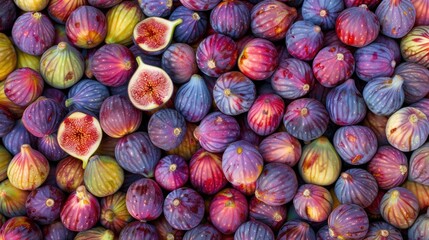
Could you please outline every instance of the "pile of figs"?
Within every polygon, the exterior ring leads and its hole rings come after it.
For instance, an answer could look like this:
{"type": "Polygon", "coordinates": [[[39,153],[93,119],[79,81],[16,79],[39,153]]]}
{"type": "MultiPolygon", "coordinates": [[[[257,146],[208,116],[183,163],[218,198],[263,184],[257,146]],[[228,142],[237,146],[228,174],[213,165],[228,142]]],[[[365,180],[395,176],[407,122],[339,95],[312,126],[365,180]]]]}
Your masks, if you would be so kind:
{"type": "Polygon", "coordinates": [[[142,240],[218,240],[223,239],[246,240],[360,240],[429,240],[429,0],[75,0],[0,0],[0,240],[142,240]]]}

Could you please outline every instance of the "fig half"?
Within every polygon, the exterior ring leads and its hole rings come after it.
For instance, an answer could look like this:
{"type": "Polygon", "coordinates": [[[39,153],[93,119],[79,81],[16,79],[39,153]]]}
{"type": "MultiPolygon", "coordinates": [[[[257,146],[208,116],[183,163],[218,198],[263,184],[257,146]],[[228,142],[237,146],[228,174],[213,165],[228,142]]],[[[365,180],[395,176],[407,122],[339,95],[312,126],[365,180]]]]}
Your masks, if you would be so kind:
{"type": "Polygon", "coordinates": [[[89,159],[91,156],[97,149],[101,142],[102,136],[102,130],[99,121],[94,117],[85,113],[81,112],[75,112],[66,117],[62,122],[59,127],[57,136],[60,147],[66,152],[70,155],[81,160],[83,163],[83,168],[85,169],[89,159]]]}

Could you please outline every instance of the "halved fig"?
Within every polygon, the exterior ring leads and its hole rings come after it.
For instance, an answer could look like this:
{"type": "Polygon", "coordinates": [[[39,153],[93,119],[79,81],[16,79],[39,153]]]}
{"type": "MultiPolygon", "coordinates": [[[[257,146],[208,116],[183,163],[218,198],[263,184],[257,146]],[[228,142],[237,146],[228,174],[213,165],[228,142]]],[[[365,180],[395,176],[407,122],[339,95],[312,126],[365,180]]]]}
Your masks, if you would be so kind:
{"type": "Polygon", "coordinates": [[[150,17],[143,20],[136,25],[133,32],[133,39],[136,45],[138,45],[146,54],[153,55],[157,55],[161,53],[168,47],[171,42],[174,32],[175,27],[182,23],[184,21],[180,18],[172,21],[158,17],[150,17]]]}
{"type": "Polygon", "coordinates": [[[66,117],[63,121],[59,127],[57,136],[58,138],[58,142],[61,148],[70,155],[81,160],[83,163],[83,168],[85,169],[89,159],[91,156],[97,149],[101,142],[102,136],[102,130],[99,121],[94,117],[85,113],[81,112],[75,112],[66,117]]]}
{"type": "Polygon", "coordinates": [[[150,65],[144,64],[141,58],[137,56],[137,61],[139,65],[138,68],[132,77],[129,82],[128,89],[128,94],[131,101],[133,105],[137,108],[141,110],[148,111],[153,110],[165,104],[171,97],[173,93],[173,83],[171,79],[167,73],[163,69],[150,65]]]}

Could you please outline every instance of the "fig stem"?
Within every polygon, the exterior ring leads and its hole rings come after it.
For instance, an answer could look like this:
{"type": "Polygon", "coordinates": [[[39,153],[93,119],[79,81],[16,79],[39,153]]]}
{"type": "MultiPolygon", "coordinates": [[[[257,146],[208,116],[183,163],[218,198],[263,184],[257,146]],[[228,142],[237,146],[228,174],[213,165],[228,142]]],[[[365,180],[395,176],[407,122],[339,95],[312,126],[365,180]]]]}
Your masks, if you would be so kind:
{"type": "Polygon", "coordinates": [[[141,66],[145,65],[143,61],[139,55],[136,59],[137,62],[139,66],[141,66]]]}
{"type": "Polygon", "coordinates": [[[70,107],[73,103],[73,99],[71,98],[67,99],[66,98],[65,105],[66,107],[70,107]]]}
{"type": "Polygon", "coordinates": [[[172,26],[175,27],[182,23],[184,21],[180,18],[177,19],[173,21],[172,22],[172,26]]]}

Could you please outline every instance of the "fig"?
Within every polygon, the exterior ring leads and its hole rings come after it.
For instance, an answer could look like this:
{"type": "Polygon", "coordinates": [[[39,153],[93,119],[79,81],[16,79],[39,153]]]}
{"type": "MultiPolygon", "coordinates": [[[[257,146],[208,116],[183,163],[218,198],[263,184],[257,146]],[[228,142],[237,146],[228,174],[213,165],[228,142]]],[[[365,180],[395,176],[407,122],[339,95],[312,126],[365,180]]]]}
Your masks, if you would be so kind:
{"type": "Polygon", "coordinates": [[[384,239],[401,240],[403,239],[400,231],[394,227],[387,223],[382,221],[378,221],[380,222],[374,222],[370,224],[367,235],[366,235],[365,239],[370,240],[376,240],[380,239],[380,240],[384,239]]]}
{"type": "Polygon", "coordinates": [[[248,204],[246,199],[244,195],[238,191],[230,188],[226,188],[220,192],[215,195],[210,204],[209,211],[210,219],[212,223],[218,230],[224,234],[231,234],[235,232],[239,227],[242,224],[246,221],[248,213],[248,204]]]}
{"type": "Polygon", "coordinates": [[[42,93],[44,85],[43,79],[39,73],[30,68],[21,68],[16,70],[9,74],[5,81],[4,90],[7,97],[14,103],[20,106],[27,106],[31,103],[35,101],[42,93]]]}
{"type": "Polygon", "coordinates": [[[15,70],[15,66],[17,65],[17,54],[14,48],[12,43],[9,39],[4,33],[0,33],[0,81],[6,79],[9,74],[14,70],[15,70]]]}
{"type": "Polygon", "coordinates": [[[7,179],[0,183],[0,213],[6,217],[11,218],[9,217],[24,216],[26,213],[26,209],[25,204],[28,196],[30,192],[22,190],[13,186],[10,181],[7,179]]]}
{"type": "Polygon", "coordinates": [[[123,170],[119,165],[114,158],[107,156],[103,156],[95,155],[89,159],[89,162],[84,172],[84,182],[89,192],[91,192],[94,196],[99,197],[105,197],[114,193],[119,190],[123,183],[124,179],[124,175],[123,170]]]}
{"type": "Polygon", "coordinates": [[[301,145],[299,141],[291,135],[286,132],[278,132],[271,135],[263,139],[259,145],[259,150],[265,162],[274,162],[283,163],[291,167],[295,166],[298,162],[300,158],[301,154],[301,145]]]}
{"type": "Polygon", "coordinates": [[[80,232],[75,236],[74,240],[87,240],[91,239],[98,240],[113,240],[115,239],[115,235],[113,231],[106,229],[102,227],[96,227],[82,232],[80,232]]]}
{"type": "Polygon", "coordinates": [[[428,151],[429,147],[429,144],[426,143],[414,151],[411,156],[409,164],[410,171],[409,174],[409,180],[425,185],[429,185],[429,174],[427,170],[429,166],[429,159],[427,156],[428,151]]]}
{"type": "Polygon", "coordinates": [[[139,127],[141,123],[142,119],[142,112],[133,106],[127,97],[116,95],[108,97],[104,100],[101,106],[100,111],[100,124],[103,132],[113,138],[120,138],[126,135],[136,131],[139,127]]]}
{"type": "Polygon", "coordinates": [[[50,169],[49,164],[47,160],[41,153],[36,150],[32,149],[30,145],[24,143],[21,147],[21,151],[12,158],[8,167],[7,174],[11,184],[17,188],[24,190],[33,190],[43,184],[47,178],[50,169]]]}
{"type": "Polygon", "coordinates": [[[385,36],[393,38],[400,38],[406,35],[413,27],[415,22],[416,16],[416,10],[413,5],[411,1],[394,1],[386,0],[381,2],[377,7],[375,13],[380,21],[380,25],[381,27],[380,32],[384,34],[385,36]]]}
{"type": "Polygon", "coordinates": [[[80,80],[84,73],[84,61],[82,56],[79,51],[70,45],[65,42],[60,42],[57,46],[53,46],[43,53],[40,62],[40,72],[46,83],[55,88],[61,89],[65,89],[70,87],[80,80]]]}
{"type": "Polygon", "coordinates": [[[31,55],[42,55],[48,48],[52,46],[54,42],[55,32],[54,27],[52,23],[47,16],[39,12],[27,12],[22,15],[16,20],[12,29],[12,37],[14,42],[18,48],[22,51],[31,55]]]}
{"type": "Polygon", "coordinates": [[[50,17],[55,21],[62,24],[66,23],[66,21],[74,10],[75,10],[81,6],[85,5],[87,2],[87,0],[50,0],[49,3],[47,10],[49,14],[50,17]]]}
{"type": "Polygon", "coordinates": [[[0,31],[3,32],[12,28],[14,22],[17,16],[17,10],[15,5],[13,1],[11,0],[4,0],[6,1],[2,1],[2,7],[0,10],[0,31]]]}
{"type": "Polygon", "coordinates": [[[17,60],[16,67],[17,69],[22,68],[26,68],[26,67],[30,68],[39,73],[40,73],[40,62],[41,56],[36,56],[25,53],[20,50],[18,49],[20,48],[15,48],[17,60]]]}
{"type": "Polygon", "coordinates": [[[100,222],[102,226],[113,231],[113,232],[118,233],[133,219],[126,207],[126,194],[121,192],[116,192],[116,193],[108,196],[101,199],[100,203],[101,209],[100,222]]]}
{"type": "Polygon", "coordinates": [[[193,75],[198,73],[198,68],[196,62],[195,50],[190,46],[186,44],[182,43],[174,43],[168,47],[162,56],[162,67],[168,74],[171,78],[174,83],[184,83],[190,80],[193,75]]]}
{"type": "Polygon", "coordinates": [[[195,43],[203,37],[206,32],[208,24],[208,18],[206,12],[197,12],[187,8],[183,6],[179,6],[172,12],[169,18],[170,21],[174,21],[178,19],[182,19],[182,24],[178,25],[175,30],[173,37],[176,42],[185,43],[190,44],[195,43]]]}
{"type": "Polygon", "coordinates": [[[123,1],[124,0],[88,0],[88,3],[93,6],[99,8],[109,8],[114,6],[117,5],[123,1]]]}
{"type": "Polygon", "coordinates": [[[139,6],[136,2],[130,1],[125,1],[113,7],[108,11],[106,15],[107,23],[107,34],[105,40],[106,44],[115,44],[130,45],[132,42],[132,37],[134,28],[144,17],[143,13],[139,6]]]}
{"type": "Polygon", "coordinates": [[[400,47],[402,56],[405,61],[419,64],[427,68],[429,67],[429,49],[426,43],[429,41],[429,36],[428,38],[429,30],[429,26],[418,26],[414,28],[409,32],[401,40],[400,47]]]}
{"type": "Polygon", "coordinates": [[[286,207],[285,205],[277,206],[272,206],[265,203],[259,200],[255,197],[252,197],[249,203],[249,216],[251,220],[259,221],[267,225],[274,231],[278,230],[283,224],[286,220],[287,214],[286,207]]]}
{"type": "Polygon", "coordinates": [[[428,7],[429,2],[425,0],[426,1],[411,0],[412,3],[416,11],[416,15],[415,24],[417,26],[428,25],[429,23],[429,18],[427,14],[428,12],[428,7]]]}
{"type": "Polygon", "coordinates": [[[14,0],[14,3],[22,10],[28,12],[32,12],[41,11],[48,5],[49,1],[50,0],[37,0],[29,2],[24,0],[14,0]]]}
{"type": "Polygon", "coordinates": [[[190,188],[184,187],[175,190],[171,192],[166,196],[164,201],[163,212],[166,219],[171,226],[179,230],[189,230],[197,226],[202,220],[204,216],[204,211],[205,211],[203,198],[194,190],[190,188]]]}
{"type": "Polygon", "coordinates": [[[166,108],[168,109],[162,109],[153,114],[149,120],[148,127],[148,131],[149,137],[153,144],[157,147],[167,151],[178,147],[183,140],[185,136],[186,132],[186,122],[183,116],[179,112],[174,109],[166,108]]]}
{"type": "Polygon", "coordinates": [[[13,240],[17,239],[40,240],[44,239],[41,231],[38,225],[33,222],[30,218],[24,216],[16,217],[11,218],[7,221],[3,225],[0,230],[0,239],[9,239],[13,240]]]}
{"type": "Polygon", "coordinates": [[[329,231],[329,227],[328,225],[324,225],[323,227],[319,229],[316,235],[317,239],[320,240],[335,240],[338,238],[332,237],[330,236],[329,231]]]}
{"type": "Polygon", "coordinates": [[[394,74],[402,77],[404,81],[403,84],[403,88],[405,95],[405,103],[414,103],[420,100],[429,93],[429,85],[428,87],[429,79],[429,70],[421,65],[415,63],[405,62],[398,65],[395,70],[394,74]]]}
{"type": "Polygon", "coordinates": [[[314,230],[311,227],[308,223],[300,220],[293,220],[286,222],[280,229],[277,238],[278,240],[295,239],[305,239],[314,240],[316,239],[314,230]]]}
{"type": "Polygon", "coordinates": [[[163,69],[143,63],[141,57],[137,57],[137,62],[139,66],[129,81],[128,86],[128,93],[130,100],[135,107],[139,109],[144,111],[148,111],[156,109],[160,107],[166,103],[172,97],[173,91],[173,83],[170,77],[163,69]]]}
{"type": "Polygon", "coordinates": [[[84,170],[82,167],[82,163],[79,159],[69,156],[60,161],[57,166],[56,171],[56,183],[60,189],[68,193],[72,192],[76,190],[78,186],[82,185],[84,180],[84,170]]]}
{"type": "Polygon", "coordinates": [[[128,224],[124,227],[120,233],[119,238],[121,240],[133,240],[137,238],[137,239],[146,240],[158,240],[159,236],[154,226],[148,223],[137,221],[135,221],[128,224]]]}
{"type": "Polygon", "coordinates": [[[402,186],[410,191],[416,196],[419,203],[419,206],[422,211],[427,210],[427,209],[429,206],[429,187],[428,185],[424,185],[413,181],[407,180],[402,186]]]}
{"type": "Polygon", "coordinates": [[[234,39],[237,39],[241,37],[246,33],[249,28],[250,22],[250,11],[248,7],[244,2],[237,0],[231,1],[222,1],[211,11],[210,16],[210,24],[214,31],[218,33],[226,35],[234,39]]]}
{"type": "Polygon", "coordinates": [[[395,227],[402,229],[410,228],[417,218],[420,210],[418,201],[415,195],[410,191],[405,188],[401,187],[397,187],[389,190],[383,197],[380,204],[380,211],[382,216],[384,220],[395,227]]]}
{"type": "Polygon", "coordinates": [[[284,102],[282,98],[276,94],[268,94],[261,94],[255,101],[249,110],[247,115],[247,119],[249,127],[256,133],[262,136],[265,136],[273,133],[281,124],[285,106],[284,102]]]}
{"type": "Polygon", "coordinates": [[[0,181],[2,181],[6,179],[7,177],[7,169],[9,164],[12,159],[12,156],[3,145],[0,144],[0,181]]]}
{"type": "MultiPolygon", "coordinates": [[[[162,239],[182,239],[184,236],[185,231],[179,230],[176,229],[171,226],[166,219],[165,216],[161,215],[158,219],[153,222],[155,226],[159,236],[162,239]]],[[[195,228],[194,229],[199,228],[197,227],[202,225],[201,224],[195,228]]],[[[193,230],[188,230],[191,231],[193,230]]]]}
{"type": "Polygon", "coordinates": [[[107,33],[107,23],[106,18],[103,12],[95,7],[85,5],[78,8],[71,13],[65,24],[66,26],[66,33],[68,38],[72,44],[80,48],[88,49],[93,48],[97,46],[104,41],[107,33]]]}
{"type": "Polygon", "coordinates": [[[221,0],[180,0],[180,2],[187,8],[196,11],[205,11],[213,9],[221,0]]]}
{"type": "Polygon", "coordinates": [[[25,107],[19,106],[17,105],[7,98],[7,97],[4,90],[5,90],[5,81],[0,81],[0,107],[5,108],[6,108],[12,113],[14,117],[18,118],[22,116],[22,114],[25,109],[25,107]]]}
{"type": "Polygon", "coordinates": [[[286,44],[288,53],[294,57],[298,59],[306,61],[311,60],[315,57],[318,52],[323,46],[323,42],[324,38],[321,29],[321,27],[309,21],[298,21],[292,24],[292,25],[287,32],[286,37],[286,44]]]}
{"type": "Polygon", "coordinates": [[[66,152],[72,156],[79,159],[83,162],[83,168],[85,169],[89,159],[96,150],[100,144],[102,137],[102,130],[98,120],[94,117],[85,113],[81,112],[74,112],[65,118],[60,125],[58,129],[58,142],[61,148],[66,152]]]}
{"type": "Polygon", "coordinates": [[[27,200],[25,206],[26,206],[27,216],[33,220],[41,224],[51,224],[60,217],[60,213],[62,205],[65,199],[64,193],[59,189],[50,185],[46,185],[39,188],[35,189],[28,195],[27,200]]]}
{"type": "Polygon", "coordinates": [[[316,139],[309,144],[304,147],[302,153],[301,158],[298,164],[298,169],[301,176],[306,183],[310,183],[325,186],[331,185],[337,179],[340,174],[341,164],[341,160],[328,138],[324,137],[321,137],[316,139]]]}
{"type": "Polygon", "coordinates": [[[167,151],[168,154],[173,155],[178,155],[182,157],[186,160],[188,160],[201,148],[199,144],[197,139],[193,136],[193,132],[198,127],[194,124],[187,122],[186,125],[186,132],[185,136],[183,140],[179,146],[171,150],[167,151]]]}
{"type": "Polygon", "coordinates": [[[265,224],[257,221],[252,220],[247,222],[246,222],[241,225],[240,226],[234,234],[234,240],[243,240],[255,238],[255,239],[259,239],[274,240],[274,234],[272,230],[265,224]]]}
{"type": "Polygon", "coordinates": [[[429,237],[429,211],[425,214],[423,214],[419,216],[413,225],[408,231],[408,238],[411,239],[424,239],[429,237]]]}
{"type": "Polygon", "coordinates": [[[145,15],[145,16],[152,17],[166,17],[170,15],[173,5],[173,1],[171,0],[166,0],[159,2],[160,1],[146,0],[139,0],[139,3],[140,7],[145,15]]]}
{"type": "Polygon", "coordinates": [[[155,179],[158,184],[164,189],[171,191],[183,187],[186,183],[189,177],[189,171],[188,166],[184,158],[180,156],[176,155],[169,155],[159,160],[157,165],[155,169],[155,179]]]}
{"type": "Polygon", "coordinates": [[[296,194],[293,199],[293,205],[297,214],[302,218],[309,221],[316,222],[322,222],[326,220],[331,212],[333,208],[333,199],[329,191],[325,188],[317,185],[311,184],[305,184],[300,186],[296,194]]]}
{"type": "Polygon", "coordinates": [[[56,240],[60,239],[65,240],[72,240],[74,239],[75,233],[67,229],[61,222],[62,221],[57,221],[57,222],[47,225],[43,226],[43,230],[42,228],[44,239],[47,240],[56,240]]]}
{"type": "Polygon", "coordinates": [[[342,204],[333,210],[328,219],[329,233],[330,237],[337,239],[363,239],[366,235],[368,231],[369,227],[369,222],[368,217],[363,208],[357,205],[353,204],[342,204]]]}
{"type": "Polygon", "coordinates": [[[133,39],[136,45],[138,45],[146,54],[153,55],[157,55],[161,53],[170,45],[174,32],[175,28],[184,21],[180,18],[172,21],[158,17],[148,17],[137,24],[134,29],[133,34],[133,39]]]}
{"type": "Polygon", "coordinates": [[[65,102],[67,97],[66,98],[66,94],[62,91],[58,89],[55,88],[45,87],[43,92],[42,95],[43,96],[47,98],[49,98],[55,100],[58,104],[59,102],[61,106],[65,106],[65,102]]]}
{"type": "Polygon", "coordinates": [[[394,53],[386,44],[380,43],[372,43],[359,49],[354,53],[354,57],[356,62],[356,73],[359,78],[365,81],[369,81],[374,78],[379,77],[388,77],[392,75],[394,71],[396,64],[394,53]]]}
{"type": "Polygon", "coordinates": [[[0,106],[0,137],[3,137],[7,135],[13,128],[15,124],[15,120],[13,115],[11,114],[7,108],[0,106]]]}
{"type": "Polygon", "coordinates": [[[149,221],[154,220],[160,216],[162,212],[163,196],[161,189],[157,183],[153,180],[144,178],[134,182],[128,189],[126,197],[126,206],[131,216],[140,221],[149,221]]]}
{"type": "Polygon", "coordinates": [[[377,115],[370,111],[367,111],[367,113],[362,123],[362,125],[369,127],[376,135],[377,139],[379,145],[387,145],[388,143],[385,130],[386,124],[388,120],[388,117],[386,116],[377,115]]]}
{"type": "Polygon", "coordinates": [[[25,127],[21,120],[17,120],[12,130],[2,138],[3,143],[5,148],[13,155],[15,155],[20,152],[22,144],[28,144],[33,147],[35,148],[37,140],[37,138],[30,133],[25,127]]]}
{"type": "Polygon", "coordinates": [[[196,227],[186,232],[183,237],[183,240],[221,240],[222,238],[222,234],[214,227],[210,224],[201,224],[196,227]]]}
{"type": "Polygon", "coordinates": [[[303,19],[311,22],[315,24],[320,26],[324,30],[332,30],[335,26],[335,21],[339,14],[343,11],[344,7],[344,2],[339,0],[331,1],[308,0],[304,0],[302,7],[302,13],[303,19]]]}
{"type": "Polygon", "coordinates": [[[375,43],[382,43],[388,46],[394,53],[394,59],[397,64],[401,62],[402,60],[399,44],[395,39],[390,38],[380,34],[374,42],[375,43]]]}
{"type": "Polygon", "coordinates": [[[76,110],[89,111],[94,114],[98,114],[103,102],[106,98],[110,96],[108,88],[104,85],[94,80],[85,79],[81,80],[72,87],[70,89],[68,92],[67,99],[65,102],[65,106],[72,110],[76,110]]]}

